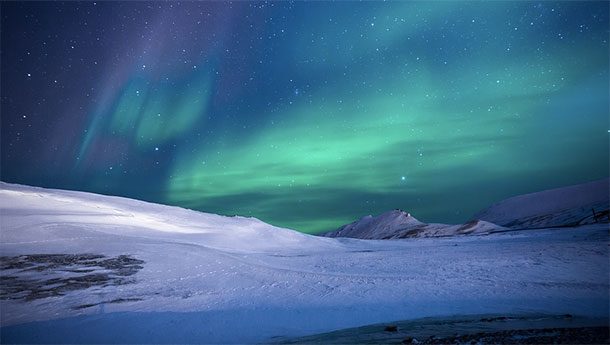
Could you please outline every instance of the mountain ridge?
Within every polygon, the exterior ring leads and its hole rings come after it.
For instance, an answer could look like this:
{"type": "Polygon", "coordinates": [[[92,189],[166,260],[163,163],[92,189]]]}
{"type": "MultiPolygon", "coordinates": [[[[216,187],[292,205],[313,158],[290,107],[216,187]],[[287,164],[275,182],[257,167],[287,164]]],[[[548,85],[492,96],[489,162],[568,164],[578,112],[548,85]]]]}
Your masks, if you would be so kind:
{"type": "Polygon", "coordinates": [[[344,225],[335,230],[319,234],[324,237],[349,237],[363,239],[395,239],[417,237],[439,237],[475,234],[485,234],[512,229],[527,229],[557,227],[576,226],[608,221],[609,206],[608,187],[610,178],[590,182],[515,196],[504,199],[476,213],[472,219],[462,224],[425,223],[418,220],[408,213],[399,209],[382,213],[377,216],[368,215],[353,222],[344,225]]]}
{"type": "Polygon", "coordinates": [[[527,228],[541,228],[571,226],[576,226],[594,223],[598,221],[608,221],[610,179],[606,178],[598,180],[564,187],[551,189],[509,197],[493,204],[475,214],[474,218],[489,221],[512,229],[527,228]]]}

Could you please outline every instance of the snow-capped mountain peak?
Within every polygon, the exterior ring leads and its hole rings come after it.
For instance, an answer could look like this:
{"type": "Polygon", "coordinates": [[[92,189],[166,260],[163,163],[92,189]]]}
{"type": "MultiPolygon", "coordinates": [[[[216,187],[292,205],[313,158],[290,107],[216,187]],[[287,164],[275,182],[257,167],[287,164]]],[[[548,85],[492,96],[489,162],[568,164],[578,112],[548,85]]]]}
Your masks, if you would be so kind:
{"type": "Polygon", "coordinates": [[[484,234],[511,229],[524,229],[558,227],[570,227],[588,224],[608,222],[609,208],[609,179],[604,179],[597,181],[517,196],[503,200],[476,214],[472,220],[463,224],[453,225],[421,222],[408,213],[398,209],[386,212],[378,216],[366,216],[355,222],[345,225],[334,231],[328,232],[321,235],[327,237],[348,237],[364,239],[394,239],[414,237],[438,237],[471,234],[484,234]]]}
{"type": "Polygon", "coordinates": [[[374,217],[370,215],[366,216],[355,222],[345,225],[334,231],[329,232],[321,235],[327,237],[348,237],[364,239],[395,239],[417,237],[439,237],[472,234],[483,234],[506,229],[493,223],[481,220],[475,220],[462,224],[455,225],[435,223],[425,223],[418,220],[409,213],[396,209],[374,217]]]}
{"type": "Polygon", "coordinates": [[[409,213],[399,209],[395,209],[376,216],[368,215],[355,222],[345,225],[335,231],[324,234],[324,236],[331,237],[352,237],[366,239],[373,239],[388,238],[400,231],[406,231],[418,228],[427,225],[418,220],[409,213]]]}

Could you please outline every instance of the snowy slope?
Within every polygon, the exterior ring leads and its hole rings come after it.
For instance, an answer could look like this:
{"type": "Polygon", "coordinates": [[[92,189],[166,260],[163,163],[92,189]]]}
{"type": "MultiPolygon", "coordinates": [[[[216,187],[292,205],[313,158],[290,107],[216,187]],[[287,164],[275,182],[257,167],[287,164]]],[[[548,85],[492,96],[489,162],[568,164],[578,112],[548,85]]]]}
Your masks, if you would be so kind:
{"type": "Polygon", "coordinates": [[[436,223],[432,223],[426,224],[422,227],[414,229],[404,230],[398,232],[390,238],[396,239],[418,237],[443,237],[448,236],[489,234],[494,232],[506,230],[506,229],[495,224],[480,220],[476,220],[464,224],[452,225],[436,223]]]}
{"type": "Polygon", "coordinates": [[[595,223],[593,211],[598,215],[598,222],[608,222],[609,198],[610,191],[609,184],[609,178],[597,181],[561,188],[554,189],[512,197],[499,202],[476,214],[473,219],[480,219],[511,228],[538,228],[562,226],[574,226],[595,223]]]}
{"type": "Polygon", "coordinates": [[[322,247],[328,243],[293,230],[274,227],[255,218],[229,217],[203,213],[181,208],[150,203],[126,198],[105,196],[88,193],[46,189],[9,184],[0,182],[0,205],[2,212],[2,242],[16,242],[31,238],[42,233],[52,241],[62,241],[64,234],[76,231],[89,231],[93,228],[108,235],[129,236],[144,236],[156,239],[175,238],[177,234],[182,234],[181,238],[205,239],[206,247],[218,249],[229,249],[234,252],[245,251],[249,252],[258,251],[280,250],[306,245],[322,247]],[[61,236],[55,239],[55,235],[61,236]]]}
{"type": "Polygon", "coordinates": [[[487,313],[541,313],[608,316],[608,238],[606,225],[592,225],[573,230],[502,233],[481,237],[421,238],[398,241],[367,241],[316,237],[274,227],[251,218],[224,217],[121,198],[4,184],[0,184],[0,342],[103,343],[239,343],[268,342],[279,336],[299,336],[374,323],[434,316],[467,315],[487,313]]]}
{"type": "Polygon", "coordinates": [[[401,210],[393,210],[374,217],[370,215],[364,217],[357,221],[343,226],[336,230],[320,235],[326,237],[346,237],[364,239],[393,239],[423,237],[439,237],[472,234],[487,234],[496,231],[506,230],[504,228],[488,222],[482,221],[473,221],[465,224],[453,225],[434,223],[424,223],[419,221],[408,213],[401,210]]]}

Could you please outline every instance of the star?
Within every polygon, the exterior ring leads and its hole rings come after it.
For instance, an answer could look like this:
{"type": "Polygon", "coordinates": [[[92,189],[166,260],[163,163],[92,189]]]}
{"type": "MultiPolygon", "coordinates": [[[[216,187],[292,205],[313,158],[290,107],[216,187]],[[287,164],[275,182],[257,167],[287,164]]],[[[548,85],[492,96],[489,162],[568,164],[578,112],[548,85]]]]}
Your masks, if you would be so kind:
{"type": "MultiPolygon", "coordinates": [[[[4,5],[2,48],[16,48],[2,60],[8,71],[1,99],[7,131],[15,141],[3,151],[0,177],[29,185],[66,186],[109,194],[129,194],[138,198],[149,198],[149,181],[159,188],[153,201],[227,213],[251,213],[274,224],[313,232],[340,225],[335,219],[349,220],[363,212],[381,212],[404,200],[418,200],[441,180],[448,189],[497,188],[492,181],[505,179],[510,187],[534,191],[544,189],[525,177],[529,171],[554,176],[548,184],[573,183],[608,175],[605,160],[589,162],[585,156],[607,157],[610,132],[603,106],[608,103],[606,54],[608,48],[606,2],[544,3],[507,2],[501,6],[469,3],[354,3],[348,14],[338,3],[326,2],[312,8],[298,2],[212,4],[203,2],[168,3],[112,2],[93,0],[89,5],[49,2],[39,6],[4,5]],[[303,199],[303,210],[295,214],[284,200],[297,200],[292,193],[303,199]],[[246,13],[245,25],[236,25],[228,18],[246,13]],[[588,115],[585,127],[573,114],[580,111],[588,115]],[[330,216],[324,209],[335,204],[343,206],[330,216]],[[98,20],[117,13],[117,21],[98,20]],[[236,202],[216,204],[225,196],[236,202]],[[327,190],[338,190],[330,199],[326,197],[327,190]],[[576,159],[578,164],[564,160],[566,155],[576,159]],[[411,18],[400,17],[407,7],[411,18]],[[299,12],[299,21],[286,20],[299,12]],[[370,195],[386,195],[375,202],[370,195]],[[286,221],[288,211],[296,221],[286,221]],[[567,139],[553,134],[570,133],[567,139]],[[65,141],[67,133],[78,134],[65,141]],[[267,195],[262,202],[255,194],[267,195]],[[524,141],[531,150],[522,150],[524,141]]],[[[509,187],[464,201],[448,196],[432,208],[421,206],[425,213],[444,221],[464,221],[452,215],[457,204],[462,215],[487,204],[492,194],[500,200],[509,187]]]]}

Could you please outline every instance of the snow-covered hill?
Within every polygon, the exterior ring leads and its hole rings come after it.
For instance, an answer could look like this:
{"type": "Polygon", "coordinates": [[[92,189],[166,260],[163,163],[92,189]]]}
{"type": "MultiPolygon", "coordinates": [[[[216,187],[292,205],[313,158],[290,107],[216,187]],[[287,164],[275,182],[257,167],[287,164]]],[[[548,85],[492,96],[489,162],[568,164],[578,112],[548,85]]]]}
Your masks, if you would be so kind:
{"type": "Polygon", "coordinates": [[[43,189],[2,183],[0,190],[0,343],[240,343],[269,342],[280,337],[292,337],[375,323],[438,316],[516,313],[570,314],[608,317],[608,238],[606,225],[590,225],[574,230],[500,233],[482,237],[421,238],[398,241],[369,241],[317,237],[275,227],[251,218],[224,217],[121,198],[84,193],[43,189]]]}
{"type": "Polygon", "coordinates": [[[420,237],[439,237],[472,234],[486,234],[507,229],[488,222],[478,220],[469,222],[465,224],[453,225],[434,223],[424,223],[419,221],[408,213],[401,210],[393,210],[374,217],[370,215],[364,217],[357,221],[345,225],[334,231],[328,232],[320,235],[326,237],[346,237],[364,239],[394,239],[420,237]]]}
{"type": "Polygon", "coordinates": [[[395,239],[417,237],[440,237],[473,234],[486,234],[511,229],[525,229],[559,227],[598,223],[608,223],[609,205],[609,179],[605,179],[594,182],[512,197],[497,203],[475,215],[472,220],[464,224],[454,225],[421,222],[409,214],[401,210],[395,210],[387,212],[375,217],[368,215],[352,223],[347,224],[335,230],[320,235],[326,237],[346,237],[364,239],[395,239]]]}
{"type": "Polygon", "coordinates": [[[244,251],[248,252],[278,250],[289,248],[298,248],[305,245],[322,248],[329,243],[293,230],[274,227],[255,218],[222,216],[124,198],[80,192],[47,189],[9,184],[0,182],[0,202],[3,230],[1,236],[2,242],[17,242],[43,235],[48,241],[57,242],[73,233],[87,232],[93,230],[109,235],[117,235],[125,237],[143,235],[152,239],[175,239],[177,234],[182,238],[204,239],[206,247],[217,249],[228,249],[234,252],[244,251]]]}
{"type": "Polygon", "coordinates": [[[608,212],[610,207],[609,194],[610,196],[609,178],[596,181],[572,186],[554,189],[512,197],[494,204],[488,208],[481,211],[475,215],[473,219],[480,219],[507,227],[520,229],[531,228],[543,228],[563,226],[575,226],[587,224],[608,222],[608,212]]]}

